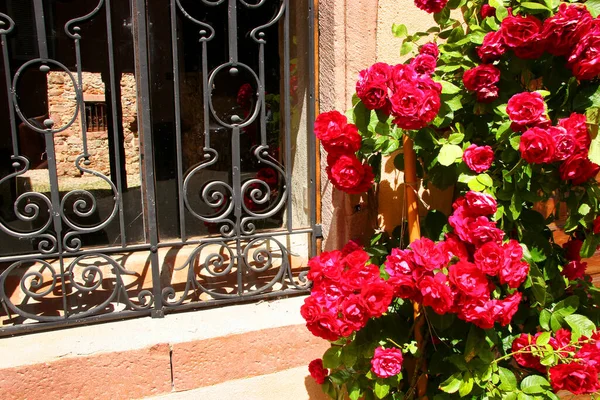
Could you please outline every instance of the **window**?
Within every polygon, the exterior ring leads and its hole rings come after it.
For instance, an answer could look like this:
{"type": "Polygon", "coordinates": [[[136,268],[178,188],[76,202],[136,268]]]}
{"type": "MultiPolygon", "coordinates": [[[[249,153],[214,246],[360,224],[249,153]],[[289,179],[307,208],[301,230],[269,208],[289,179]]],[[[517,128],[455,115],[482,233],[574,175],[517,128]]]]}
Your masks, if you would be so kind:
{"type": "Polygon", "coordinates": [[[87,132],[99,132],[107,130],[106,105],[104,102],[85,102],[86,122],[87,132]]]}

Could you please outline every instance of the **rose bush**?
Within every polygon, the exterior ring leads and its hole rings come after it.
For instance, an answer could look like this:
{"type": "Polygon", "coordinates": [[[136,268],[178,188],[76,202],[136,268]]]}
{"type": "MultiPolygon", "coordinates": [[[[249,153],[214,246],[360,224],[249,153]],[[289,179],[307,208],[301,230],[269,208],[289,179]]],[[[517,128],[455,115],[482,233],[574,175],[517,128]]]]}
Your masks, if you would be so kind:
{"type": "Polygon", "coordinates": [[[555,399],[560,390],[581,394],[600,392],[600,306],[600,293],[586,273],[587,261],[600,245],[600,191],[595,178],[600,170],[600,138],[597,134],[600,114],[600,1],[562,3],[545,0],[414,0],[420,9],[433,14],[437,25],[425,32],[409,34],[404,25],[393,25],[393,32],[401,41],[401,56],[413,56],[396,66],[378,62],[359,73],[352,109],[345,115],[333,110],[318,116],[314,130],[328,154],[327,176],[337,189],[353,194],[376,188],[382,156],[393,156],[396,168],[403,169],[402,139],[405,134],[413,140],[422,184],[454,189],[456,195],[450,216],[431,209],[422,221],[424,238],[406,243],[400,226],[391,237],[380,231],[363,247],[352,241],[342,250],[323,253],[309,262],[312,291],[301,310],[309,331],[333,344],[321,359],[311,362],[310,372],[332,398],[369,399],[413,399],[423,395],[439,400],[457,398],[520,400],[555,399]],[[454,8],[463,12],[460,22],[450,16],[454,8]],[[419,46],[427,35],[431,41],[419,46]],[[550,201],[554,209],[542,206],[550,201]]]}

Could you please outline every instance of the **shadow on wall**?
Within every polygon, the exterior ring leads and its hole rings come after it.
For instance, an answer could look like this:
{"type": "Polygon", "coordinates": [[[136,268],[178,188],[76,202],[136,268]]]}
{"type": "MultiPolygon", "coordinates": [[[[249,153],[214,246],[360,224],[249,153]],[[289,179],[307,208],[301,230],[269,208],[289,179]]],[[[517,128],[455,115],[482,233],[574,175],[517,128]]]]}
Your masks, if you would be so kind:
{"type": "Polygon", "coordinates": [[[328,400],[329,398],[322,390],[320,385],[316,383],[314,379],[310,375],[305,377],[305,385],[308,397],[308,400],[328,400]]]}

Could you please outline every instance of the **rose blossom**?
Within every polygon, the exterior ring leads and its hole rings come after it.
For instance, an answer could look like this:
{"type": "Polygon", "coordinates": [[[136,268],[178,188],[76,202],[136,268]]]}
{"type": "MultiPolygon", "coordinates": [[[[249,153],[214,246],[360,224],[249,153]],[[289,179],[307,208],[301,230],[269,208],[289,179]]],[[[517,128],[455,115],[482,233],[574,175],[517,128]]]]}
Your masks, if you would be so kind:
{"type": "Polygon", "coordinates": [[[444,267],[448,260],[446,258],[442,248],[443,245],[434,243],[433,241],[427,238],[421,238],[411,243],[410,246],[413,252],[414,262],[419,265],[430,271],[444,267]]]}
{"type": "Polygon", "coordinates": [[[329,140],[340,135],[342,130],[347,124],[347,118],[338,111],[328,111],[330,112],[321,113],[316,119],[314,125],[314,132],[317,138],[321,140],[329,140]]]}
{"type": "Polygon", "coordinates": [[[570,240],[563,244],[563,248],[565,251],[565,256],[568,260],[573,261],[581,261],[581,257],[580,252],[583,245],[583,241],[576,239],[571,238],[570,240]]]}
{"type": "Polygon", "coordinates": [[[544,50],[543,38],[540,34],[543,26],[540,20],[532,15],[522,16],[514,16],[510,15],[502,21],[501,30],[503,41],[506,46],[514,51],[516,56],[520,58],[533,59],[538,58],[543,54],[544,50]]]}
{"type": "Polygon", "coordinates": [[[538,163],[536,164],[547,163],[553,161],[555,153],[554,140],[547,130],[536,127],[533,127],[526,131],[520,138],[519,150],[523,159],[530,163],[538,163]]]}
{"type": "Polygon", "coordinates": [[[322,338],[326,340],[333,341],[338,340],[340,336],[338,333],[337,324],[337,317],[332,314],[328,313],[322,313],[316,320],[307,323],[307,329],[314,335],[322,338]]]}
{"type": "Polygon", "coordinates": [[[494,242],[488,242],[481,247],[475,252],[474,257],[475,265],[483,272],[491,276],[496,276],[501,269],[507,264],[507,261],[504,249],[501,246],[494,242]]]}
{"type": "Polygon", "coordinates": [[[488,4],[483,4],[481,8],[481,14],[482,18],[491,17],[495,16],[496,9],[488,4]]]}
{"type": "Polygon", "coordinates": [[[362,329],[365,325],[369,318],[369,312],[361,297],[356,295],[350,295],[341,303],[340,308],[345,321],[351,326],[354,331],[362,329]]]}
{"type": "Polygon", "coordinates": [[[573,185],[579,185],[596,176],[600,170],[600,166],[592,162],[588,159],[587,154],[574,154],[562,163],[559,168],[560,178],[565,181],[570,180],[573,185]]]}
{"type": "Polygon", "coordinates": [[[373,110],[382,108],[387,105],[388,97],[388,90],[387,85],[391,72],[391,67],[385,63],[377,63],[367,69],[360,71],[358,80],[356,84],[356,93],[367,109],[373,110]]]}
{"type": "Polygon", "coordinates": [[[426,54],[431,56],[437,59],[439,55],[439,49],[436,43],[432,42],[429,42],[420,47],[419,52],[421,54],[426,54]]]}
{"type": "MultiPolygon", "coordinates": [[[[518,364],[522,366],[527,368],[534,369],[542,373],[546,373],[546,368],[540,362],[539,358],[530,353],[518,353],[513,355],[513,357],[518,364]]],[[[515,338],[512,344],[512,352],[516,352],[522,350],[527,351],[531,351],[532,349],[531,345],[535,344],[536,337],[523,333],[519,337],[515,338]]]]}
{"type": "Polygon", "coordinates": [[[441,106],[440,96],[437,91],[427,89],[423,90],[414,85],[415,82],[403,81],[396,85],[394,93],[390,99],[392,114],[395,117],[393,121],[396,125],[403,129],[413,130],[422,128],[428,125],[436,116],[441,106]]]}
{"type": "Polygon", "coordinates": [[[561,390],[565,390],[575,394],[582,394],[593,393],[600,390],[600,384],[598,380],[598,371],[593,366],[571,362],[567,364],[561,364],[551,367],[549,371],[550,381],[553,389],[557,392],[561,390]]]}
{"type": "Polygon", "coordinates": [[[418,283],[423,299],[422,305],[426,306],[430,306],[436,313],[441,315],[445,314],[451,310],[454,302],[454,294],[451,289],[447,284],[447,276],[439,271],[434,277],[426,276],[418,283]]]}
{"type": "Polygon", "coordinates": [[[580,359],[586,364],[595,367],[597,370],[600,366],[600,342],[596,340],[592,340],[592,342],[584,344],[575,355],[575,358],[580,359]]]}
{"type": "Polygon", "coordinates": [[[473,171],[479,173],[486,171],[490,168],[494,160],[494,152],[490,146],[479,146],[472,144],[463,152],[463,160],[468,167],[473,171]]]}
{"type": "Polygon", "coordinates": [[[469,252],[466,247],[464,243],[459,239],[457,235],[449,233],[447,233],[445,239],[443,243],[442,251],[446,253],[445,257],[449,262],[454,256],[461,260],[469,260],[469,252]]]}
{"type": "Polygon", "coordinates": [[[489,215],[496,213],[497,209],[497,203],[495,199],[490,195],[481,192],[469,191],[465,196],[466,203],[468,208],[469,212],[476,216],[489,215]]]}
{"type": "Polygon", "coordinates": [[[461,299],[460,303],[460,307],[458,307],[458,318],[464,321],[469,322],[483,329],[490,329],[494,327],[495,320],[494,309],[494,303],[483,299],[466,298],[468,299],[461,299]]]}
{"type": "Polygon", "coordinates": [[[513,260],[513,261],[506,264],[500,269],[499,274],[499,279],[501,284],[507,284],[511,288],[517,288],[526,280],[530,267],[528,263],[524,261],[513,260]]]}
{"type": "Polygon", "coordinates": [[[558,125],[566,130],[576,141],[576,145],[573,151],[576,152],[587,152],[591,143],[591,138],[587,126],[587,119],[585,115],[576,113],[572,113],[568,118],[563,118],[558,121],[558,125]]]}
{"type": "MultiPolygon", "coordinates": [[[[493,87],[500,80],[500,70],[490,64],[483,64],[466,71],[463,75],[463,82],[467,90],[477,92],[479,95],[479,92],[493,87]]],[[[485,100],[488,101],[492,101],[496,99],[488,95],[485,100]]],[[[495,92],[497,95],[497,87],[495,92]]]]}
{"type": "Polygon", "coordinates": [[[353,154],[361,148],[362,138],[358,132],[358,128],[353,124],[347,124],[339,132],[336,128],[327,139],[320,140],[323,147],[328,153],[333,155],[340,154],[353,154]],[[334,136],[333,132],[338,134],[334,136]]]}
{"type": "Polygon", "coordinates": [[[308,263],[310,269],[307,275],[308,279],[312,281],[316,281],[324,276],[332,277],[337,280],[341,275],[342,264],[341,266],[342,253],[336,249],[335,251],[323,252],[320,256],[311,258],[308,263]]]}
{"type": "Polygon", "coordinates": [[[523,127],[536,125],[542,122],[546,119],[544,115],[545,109],[545,104],[542,96],[537,92],[524,92],[513,95],[508,101],[506,110],[509,117],[514,123],[516,130],[522,130],[523,127]]]}
{"type": "Polygon", "coordinates": [[[471,297],[480,298],[489,298],[488,280],[484,273],[479,270],[475,265],[469,262],[460,261],[456,264],[450,266],[448,275],[450,282],[458,288],[462,293],[471,297]]]}
{"type": "Polygon", "coordinates": [[[308,369],[310,374],[315,381],[319,384],[323,384],[325,381],[327,376],[329,375],[328,370],[323,367],[323,359],[315,359],[309,363],[308,369]]]}
{"type": "Polygon", "coordinates": [[[381,378],[388,378],[399,374],[402,368],[403,358],[401,350],[396,348],[392,348],[384,349],[382,346],[375,349],[373,358],[371,360],[371,369],[375,375],[381,378]]]}
{"type": "Polygon", "coordinates": [[[352,290],[359,290],[368,285],[380,279],[380,272],[378,267],[372,264],[364,265],[357,267],[351,269],[347,271],[343,277],[343,282],[346,286],[352,290]]]}
{"type": "Polygon", "coordinates": [[[571,134],[563,127],[554,127],[554,126],[547,129],[549,134],[552,138],[554,143],[555,151],[554,161],[563,161],[570,157],[577,149],[578,145],[575,137],[571,134]]]}
{"type": "Polygon", "coordinates": [[[410,64],[419,75],[428,75],[426,76],[432,75],[435,71],[436,66],[437,62],[436,58],[431,55],[427,54],[421,54],[411,59],[410,64]]]}
{"type": "Polygon", "coordinates": [[[557,13],[544,21],[544,26],[542,31],[542,35],[548,44],[546,50],[551,54],[555,56],[568,56],[581,38],[590,28],[592,20],[592,16],[583,4],[571,4],[561,3],[557,13]]]}
{"type": "Polygon", "coordinates": [[[579,41],[568,59],[568,65],[572,70],[575,77],[580,80],[592,80],[600,74],[600,22],[596,18],[593,22],[591,27],[579,41]]]}
{"type": "Polygon", "coordinates": [[[387,283],[380,279],[378,282],[372,283],[361,291],[361,297],[369,313],[369,317],[377,317],[382,315],[388,308],[391,303],[393,295],[392,288],[387,283]]]}
{"type": "Polygon", "coordinates": [[[505,53],[506,47],[504,43],[501,31],[493,31],[486,34],[483,41],[482,45],[477,49],[477,53],[484,63],[488,63],[494,61],[498,59],[505,53]]]}
{"type": "Polygon", "coordinates": [[[495,318],[497,322],[504,326],[508,325],[512,319],[513,315],[518,311],[518,307],[522,299],[522,295],[520,292],[516,292],[511,295],[507,297],[503,300],[492,300],[495,304],[495,318]]]}
{"type": "Polygon", "coordinates": [[[328,164],[326,171],[329,179],[337,189],[352,194],[357,194],[365,192],[369,190],[373,183],[374,176],[371,167],[367,164],[361,164],[359,160],[353,155],[341,155],[338,157],[333,157],[329,156],[327,160],[328,164]]]}
{"type": "Polygon", "coordinates": [[[414,4],[420,9],[425,11],[430,14],[439,12],[445,7],[448,0],[414,0],[414,4]]]}
{"type": "Polygon", "coordinates": [[[575,261],[571,261],[563,267],[561,274],[566,277],[571,281],[584,278],[587,267],[587,262],[575,261]]]}
{"type": "Polygon", "coordinates": [[[600,216],[597,216],[593,222],[593,233],[595,234],[599,234],[600,232],[600,216]]]}
{"type": "Polygon", "coordinates": [[[486,243],[491,241],[500,243],[503,239],[504,235],[504,231],[496,227],[496,224],[485,217],[481,216],[471,221],[467,224],[468,237],[468,241],[478,247],[486,243]]]}

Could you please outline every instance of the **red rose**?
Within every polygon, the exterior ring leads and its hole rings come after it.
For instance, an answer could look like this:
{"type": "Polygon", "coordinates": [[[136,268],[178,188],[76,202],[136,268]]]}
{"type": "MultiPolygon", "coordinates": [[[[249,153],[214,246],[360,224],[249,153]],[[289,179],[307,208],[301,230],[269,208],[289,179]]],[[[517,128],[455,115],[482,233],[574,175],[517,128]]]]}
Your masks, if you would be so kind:
{"type": "Polygon", "coordinates": [[[354,267],[346,272],[342,279],[344,284],[349,288],[353,290],[360,290],[370,284],[380,279],[380,271],[378,267],[372,264],[363,265],[356,267],[354,267]]]}
{"type": "Polygon", "coordinates": [[[411,59],[410,64],[419,75],[426,75],[428,76],[434,74],[437,63],[436,58],[430,55],[426,54],[421,54],[411,59]]]}
{"type": "Polygon", "coordinates": [[[587,267],[587,262],[575,261],[571,261],[563,267],[561,274],[566,277],[571,281],[584,278],[587,267]]]}
{"type": "Polygon", "coordinates": [[[402,274],[407,275],[412,274],[415,268],[414,261],[413,253],[408,250],[402,250],[398,248],[392,248],[390,255],[387,256],[385,264],[385,269],[387,273],[391,276],[402,274]]]}
{"type": "Polygon", "coordinates": [[[576,78],[580,80],[592,80],[600,74],[600,20],[596,19],[592,23],[591,27],[579,41],[568,59],[568,65],[572,70],[576,78]]]}
{"type": "Polygon", "coordinates": [[[361,164],[359,160],[354,156],[346,155],[341,155],[338,157],[327,157],[328,164],[326,171],[329,179],[336,188],[347,193],[356,194],[365,192],[369,190],[373,183],[374,176],[371,167],[367,164],[361,164]]]}
{"type": "Polygon", "coordinates": [[[511,321],[514,314],[518,311],[518,307],[522,299],[522,295],[519,291],[514,293],[503,300],[493,300],[495,306],[494,308],[496,312],[495,318],[497,322],[504,326],[508,325],[511,321]]]}
{"type": "Polygon", "coordinates": [[[329,313],[322,313],[316,320],[312,322],[307,323],[307,329],[314,335],[330,341],[335,341],[339,339],[339,336],[337,326],[337,316],[329,313]]]}
{"type": "Polygon", "coordinates": [[[350,295],[342,302],[340,306],[341,312],[345,321],[352,327],[352,330],[357,331],[363,328],[367,322],[369,318],[369,312],[366,305],[363,302],[361,297],[356,295],[350,295]]]}
{"type": "Polygon", "coordinates": [[[552,137],[547,130],[536,127],[533,127],[526,131],[521,137],[519,147],[521,157],[530,163],[547,163],[553,161],[555,152],[554,142],[552,137]]]}
{"type": "Polygon", "coordinates": [[[446,236],[442,247],[442,251],[446,253],[446,259],[450,261],[453,257],[457,257],[461,260],[469,260],[469,253],[464,243],[454,234],[446,234],[446,236]]]}
{"type": "Polygon", "coordinates": [[[328,370],[323,367],[323,363],[322,359],[315,359],[309,363],[308,369],[310,374],[313,378],[318,384],[322,384],[325,382],[326,378],[329,374],[328,370]]]}
{"type": "Polygon", "coordinates": [[[347,118],[338,111],[332,111],[328,112],[322,113],[316,118],[314,125],[314,132],[317,138],[321,140],[330,140],[333,138],[338,137],[343,129],[347,124],[347,118]]]}
{"type": "Polygon", "coordinates": [[[391,74],[390,79],[388,83],[389,87],[394,91],[406,82],[410,83],[415,82],[418,78],[418,74],[411,65],[407,64],[398,64],[393,66],[391,70],[391,74]]]}
{"type": "Polygon", "coordinates": [[[465,196],[466,204],[469,212],[476,216],[491,215],[497,212],[497,203],[495,199],[491,196],[487,194],[473,191],[469,191],[465,196]]]}
{"type": "Polygon", "coordinates": [[[545,111],[545,104],[541,95],[536,92],[523,92],[513,95],[508,101],[506,111],[511,121],[513,121],[518,130],[523,127],[536,125],[542,122],[546,119],[544,115],[545,111]]]}
{"type": "Polygon", "coordinates": [[[575,137],[571,134],[564,128],[559,126],[560,127],[552,127],[548,128],[548,132],[552,138],[554,143],[555,151],[554,161],[563,161],[570,157],[577,149],[578,145],[575,137]]]}
{"type": "Polygon", "coordinates": [[[424,90],[420,89],[410,82],[403,81],[395,87],[395,91],[390,100],[391,104],[392,115],[395,117],[393,121],[396,125],[403,129],[415,130],[420,129],[428,125],[436,117],[441,105],[440,96],[438,92],[434,90],[424,90]]]}
{"type": "Polygon", "coordinates": [[[484,88],[495,85],[500,79],[500,70],[490,64],[483,64],[464,72],[463,77],[463,82],[467,90],[476,92],[484,88]]]}
{"type": "Polygon", "coordinates": [[[477,49],[477,53],[484,63],[488,63],[494,61],[498,59],[503,55],[506,50],[501,31],[493,31],[486,34],[483,41],[482,45],[477,49]]]}
{"type": "Polygon", "coordinates": [[[474,260],[477,267],[483,272],[491,276],[496,276],[501,268],[502,270],[507,261],[504,249],[501,246],[494,242],[488,242],[477,250],[474,255],[474,260]]]}
{"type": "Polygon", "coordinates": [[[597,175],[600,170],[600,166],[590,161],[586,154],[575,154],[566,160],[560,165],[559,171],[561,179],[566,181],[570,180],[573,185],[579,185],[584,183],[597,175]]]}
{"type": "Polygon", "coordinates": [[[447,0],[414,0],[414,4],[420,9],[425,11],[428,13],[438,13],[446,6],[447,0]]]}
{"type": "Polygon", "coordinates": [[[593,233],[596,234],[600,234],[600,216],[598,216],[593,222],[593,233]]]}
{"type": "Polygon", "coordinates": [[[371,369],[375,375],[381,378],[388,378],[399,374],[402,368],[403,358],[401,350],[396,348],[384,349],[382,346],[375,349],[374,355],[371,361],[371,369]]]}
{"type": "Polygon", "coordinates": [[[504,231],[497,228],[495,223],[485,217],[481,216],[474,219],[468,223],[467,228],[469,240],[468,241],[478,247],[486,243],[491,241],[500,243],[503,239],[504,235],[504,231]]]}
{"type": "Polygon", "coordinates": [[[483,329],[490,329],[494,327],[495,320],[494,307],[494,303],[490,301],[486,301],[482,299],[477,299],[469,298],[459,302],[458,313],[458,318],[464,321],[469,322],[483,329]]]}
{"type": "MultiPolygon", "coordinates": [[[[522,352],[524,353],[516,353],[513,357],[518,364],[522,366],[527,368],[534,369],[542,373],[546,373],[546,368],[540,363],[540,359],[530,353],[522,352]]],[[[514,340],[512,346],[512,352],[517,352],[521,350],[528,351],[530,352],[533,348],[532,345],[535,345],[536,338],[528,334],[522,334],[514,340]]]]}
{"type": "Polygon", "coordinates": [[[600,366],[600,342],[596,341],[591,342],[593,343],[588,343],[583,345],[580,349],[575,356],[575,358],[580,359],[586,364],[596,368],[597,370],[600,366]]]}
{"type": "Polygon", "coordinates": [[[426,54],[431,56],[437,59],[439,55],[439,49],[436,43],[432,42],[429,42],[420,47],[419,52],[421,54],[426,54]]]}
{"type": "Polygon", "coordinates": [[[322,307],[317,301],[314,297],[310,296],[304,299],[304,304],[301,306],[300,311],[301,315],[307,323],[315,322],[322,313],[322,307]]]}
{"type": "Polygon", "coordinates": [[[487,4],[483,4],[481,8],[481,14],[482,18],[490,17],[494,17],[495,15],[496,9],[487,4]]]}
{"type": "Polygon", "coordinates": [[[593,366],[571,362],[567,364],[560,364],[550,368],[549,373],[551,385],[555,392],[562,390],[568,391],[574,394],[584,394],[593,393],[600,390],[600,384],[598,380],[598,371],[593,366]]]}
{"type": "Polygon", "coordinates": [[[488,103],[492,102],[498,98],[499,96],[499,90],[497,86],[488,86],[482,88],[476,92],[476,97],[478,102],[484,103],[488,103]]]}
{"type": "Polygon", "coordinates": [[[426,276],[418,283],[423,299],[422,305],[429,306],[438,314],[442,315],[447,313],[452,309],[454,301],[454,294],[448,285],[446,275],[440,272],[438,272],[434,277],[430,276],[426,276]]]}
{"type": "Polygon", "coordinates": [[[589,30],[592,20],[592,16],[583,4],[571,4],[561,3],[558,12],[553,16],[545,20],[542,32],[542,35],[548,44],[546,50],[551,54],[555,56],[568,56],[576,45],[581,37],[589,30]]]}
{"type": "Polygon", "coordinates": [[[326,275],[330,277],[333,276],[337,279],[341,274],[343,266],[341,263],[342,257],[342,252],[335,250],[337,251],[323,252],[320,256],[314,257],[308,261],[309,271],[307,277],[310,281],[315,281],[326,275]]]}
{"type": "Polygon", "coordinates": [[[386,312],[392,300],[393,294],[391,287],[384,281],[380,280],[380,281],[372,283],[361,291],[361,297],[369,313],[369,317],[376,317],[380,316],[385,312],[386,312]]]}
{"type": "Polygon", "coordinates": [[[427,238],[421,238],[411,243],[410,246],[413,252],[414,262],[429,271],[443,268],[448,261],[443,251],[443,245],[434,243],[434,242],[427,238]]]}
{"type": "Polygon", "coordinates": [[[370,258],[369,254],[360,247],[350,252],[347,252],[346,247],[342,251],[342,255],[344,255],[343,261],[348,268],[349,269],[354,269],[363,267],[370,258]]]}
{"type": "Polygon", "coordinates": [[[456,264],[450,266],[448,276],[450,281],[459,291],[468,296],[478,298],[489,298],[488,281],[486,275],[482,272],[472,263],[463,261],[460,261],[456,264]]]}
{"type": "Polygon", "coordinates": [[[501,30],[503,41],[506,46],[514,51],[516,56],[520,58],[533,59],[538,58],[544,53],[544,44],[542,36],[540,34],[543,26],[541,21],[532,15],[522,16],[514,16],[510,15],[502,21],[501,30]]]}
{"type": "Polygon", "coordinates": [[[587,152],[591,143],[591,138],[587,126],[587,119],[585,115],[576,113],[572,113],[568,118],[560,119],[558,123],[560,127],[565,128],[569,134],[575,138],[576,142],[576,147],[575,152],[587,152]]]}
{"type": "Polygon", "coordinates": [[[499,271],[499,279],[501,284],[508,284],[509,287],[514,288],[518,288],[526,279],[529,272],[530,267],[528,263],[524,261],[518,261],[514,260],[502,266],[504,267],[499,271]]]}
{"type": "Polygon", "coordinates": [[[362,138],[358,132],[358,128],[353,124],[346,124],[342,130],[338,131],[337,129],[333,130],[331,135],[329,135],[327,139],[320,140],[323,147],[328,153],[333,155],[346,154],[354,154],[361,148],[362,138]],[[337,133],[337,136],[334,136],[333,132],[337,133]]]}
{"type": "Polygon", "coordinates": [[[391,67],[385,63],[377,63],[367,69],[360,71],[358,80],[356,84],[356,93],[367,109],[373,110],[382,108],[386,106],[388,99],[388,90],[387,85],[391,72],[391,67]]]}
{"type": "Polygon", "coordinates": [[[583,245],[583,241],[576,239],[572,239],[562,245],[565,251],[565,256],[568,260],[573,261],[581,261],[581,257],[580,252],[583,245]]]}

